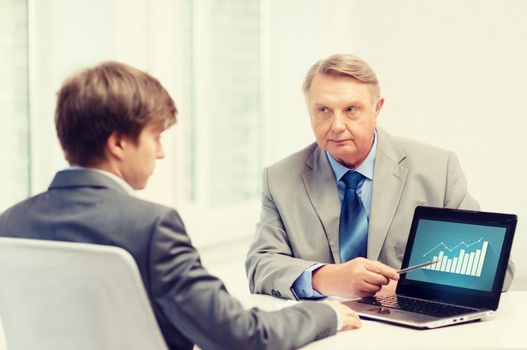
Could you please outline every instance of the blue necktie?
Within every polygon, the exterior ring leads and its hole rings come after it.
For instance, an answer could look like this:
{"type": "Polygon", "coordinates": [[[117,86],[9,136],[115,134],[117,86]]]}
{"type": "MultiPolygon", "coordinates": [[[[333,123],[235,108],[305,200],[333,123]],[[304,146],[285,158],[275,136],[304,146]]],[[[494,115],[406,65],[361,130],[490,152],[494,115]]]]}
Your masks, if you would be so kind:
{"type": "Polygon", "coordinates": [[[345,193],[342,203],[340,216],[339,237],[341,263],[351,260],[357,257],[366,257],[367,251],[367,243],[368,221],[367,216],[362,203],[356,192],[357,186],[363,177],[360,173],[353,171],[348,171],[342,178],[346,186],[345,193]]]}

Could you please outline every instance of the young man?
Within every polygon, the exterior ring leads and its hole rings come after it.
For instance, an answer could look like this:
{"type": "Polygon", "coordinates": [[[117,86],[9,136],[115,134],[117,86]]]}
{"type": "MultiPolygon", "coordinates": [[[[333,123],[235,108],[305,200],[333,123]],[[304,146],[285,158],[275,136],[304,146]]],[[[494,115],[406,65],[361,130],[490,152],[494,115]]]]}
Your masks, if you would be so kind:
{"type": "Polygon", "coordinates": [[[0,236],[5,236],[102,244],[122,247],[132,254],[138,266],[148,295],[167,345],[172,349],[191,349],[195,343],[203,349],[286,349],[299,347],[311,341],[334,334],[338,330],[359,327],[361,322],[353,311],[339,303],[304,303],[275,312],[244,310],[240,303],[228,294],[222,282],[211,275],[202,267],[199,256],[188,237],[181,219],[175,210],[139,199],[130,194],[135,190],[144,188],[154,169],[156,160],[163,158],[164,154],[160,139],[161,133],[176,122],[176,109],[170,96],[157,80],[143,72],[119,63],[108,62],[76,74],[66,81],[59,92],[56,113],[56,130],[70,168],[58,172],[47,191],[21,202],[0,215],[0,236]]]}
{"type": "MultiPolygon", "coordinates": [[[[392,289],[399,277],[395,270],[401,266],[414,210],[417,205],[469,209],[478,209],[479,205],[468,192],[466,180],[454,153],[421,143],[392,136],[377,125],[378,116],[384,103],[376,75],[368,64],[355,55],[332,55],[315,63],[307,73],[303,87],[305,99],[316,141],[302,150],[265,169],[260,223],[246,260],[246,267],[251,291],[255,293],[279,294],[285,297],[314,298],[329,295],[351,297],[373,295],[388,283],[392,289]]],[[[512,280],[514,265],[510,262],[503,288],[508,288],[512,280]]]]}

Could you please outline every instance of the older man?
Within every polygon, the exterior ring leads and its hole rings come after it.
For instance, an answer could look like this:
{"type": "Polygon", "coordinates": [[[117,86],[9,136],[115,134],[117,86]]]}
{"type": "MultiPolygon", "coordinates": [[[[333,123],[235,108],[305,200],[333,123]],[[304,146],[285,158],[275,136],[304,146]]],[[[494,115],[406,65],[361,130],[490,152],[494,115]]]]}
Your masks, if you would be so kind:
{"type": "MultiPolygon", "coordinates": [[[[351,297],[373,295],[386,285],[394,286],[399,277],[395,269],[401,266],[414,209],[419,205],[455,208],[478,209],[478,203],[469,195],[465,178],[454,153],[413,141],[392,136],[377,126],[377,119],[384,102],[376,75],[369,65],[358,57],[350,55],[333,55],[314,64],[306,75],[303,89],[316,141],[302,150],[265,169],[263,176],[263,195],[260,221],[246,260],[246,266],[251,292],[293,298],[314,298],[329,295],[351,297]]],[[[514,267],[510,262],[504,288],[511,284],[514,267]]]]}

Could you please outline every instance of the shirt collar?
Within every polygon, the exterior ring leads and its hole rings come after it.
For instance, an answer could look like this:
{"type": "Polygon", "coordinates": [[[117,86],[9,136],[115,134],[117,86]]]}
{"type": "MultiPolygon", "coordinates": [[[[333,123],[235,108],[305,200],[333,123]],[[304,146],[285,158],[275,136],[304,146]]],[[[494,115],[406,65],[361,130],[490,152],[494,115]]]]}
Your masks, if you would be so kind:
{"type": "Polygon", "coordinates": [[[373,180],[374,163],[375,163],[377,144],[377,131],[375,128],[374,135],[374,141],[371,149],[368,155],[365,160],[361,163],[359,167],[354,169],[347,167],[341,164],[336,160],[333,157],[330,153],[326,151],[327,156],[331,166],[336,178],[338,183],[347,171],[352,170],[359,172],[362,175],[370,180],[373,180]]]}
{"type": "Polygon", "coordinates": [[[106,176],[112,179],[120,185],[127,193],[131,195],[135,195],[135,190],[122,178],[108,171],[103,170],[95,168],[76,166],[72,166],[63,170],[79,170],[77,169],[89,170],[94,171],[98,173],[106,176]]]}

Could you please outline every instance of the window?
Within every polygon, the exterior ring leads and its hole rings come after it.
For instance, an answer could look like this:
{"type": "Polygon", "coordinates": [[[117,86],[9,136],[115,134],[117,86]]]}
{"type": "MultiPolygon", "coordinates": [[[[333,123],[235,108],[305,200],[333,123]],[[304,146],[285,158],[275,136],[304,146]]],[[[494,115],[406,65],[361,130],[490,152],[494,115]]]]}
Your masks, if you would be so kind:
{"type": "Polygon", "coordinates": [[[204,233],[207,244],[213,243],[207,231],[222,232],[229,236],[228,232],[246,230],[245,234],[252,232],[256,219],[260,189],[263,142],[263,118],[261,110],[261,95],[260,4],[260,0],[200,1],[187,0],[182,9],[188,22],[181,24],[187,39],[184,43],[185,56],[183,60],[184,69],[185,91],[182,102],[186,107],[181,135],[183,142],[180,165],[184,169],[179,202],[188,224],[193,227],[188,231],[199,238],[204,233]]]}
{"type": "Polygon", "coordinates": [[[29,120],[28,95],[28,77],[27,0],[3,0],[0,4],[0,112],[0,129],[2,133],[0,140],[0,164],[2,164],[2,196],[0,196],[0,212],[15,203],[27,197],[29,193],[29,120]]]}

